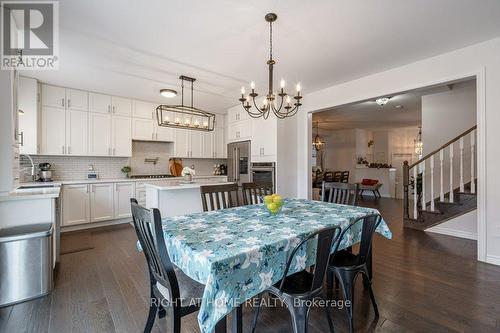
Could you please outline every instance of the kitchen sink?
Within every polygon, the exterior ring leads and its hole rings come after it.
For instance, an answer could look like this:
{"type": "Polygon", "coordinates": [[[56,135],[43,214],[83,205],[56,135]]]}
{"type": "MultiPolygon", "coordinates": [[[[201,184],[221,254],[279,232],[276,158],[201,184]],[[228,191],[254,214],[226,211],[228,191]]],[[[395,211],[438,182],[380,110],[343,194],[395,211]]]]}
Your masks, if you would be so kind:
{"type": "Polygon", "coordinates": [[[57,186],[53,184],[47,184],[45,185],[26,185],[20,186],[16,189],[18,190],[27,189],[34,189],[49,188],[53,188],[57,186]]]}

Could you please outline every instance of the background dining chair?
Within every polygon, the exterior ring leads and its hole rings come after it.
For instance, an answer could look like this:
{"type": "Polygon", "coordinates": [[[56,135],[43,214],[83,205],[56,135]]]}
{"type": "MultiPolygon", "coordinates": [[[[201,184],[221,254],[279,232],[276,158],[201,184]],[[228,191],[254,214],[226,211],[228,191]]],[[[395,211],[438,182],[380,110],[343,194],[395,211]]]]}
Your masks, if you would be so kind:
{"type": "Polygon", "coordinates": [[[151,332],[158,311],[160,317],[165,316],[168,308],[168,317],[170,321],[171,331],[175,333],[181,333],[181,317],[185,316],[196,311],[199,309],[205,286],[193,280],[187,276],[179,269],[171,263],[165,243],[162,230],[160,213],[158,209],[154,209],[150,210],[143,207],[139,206],[136,199],[131,198],[131,207],[134,226],[141,246],[147,262],[150,280],[150,308],[144,332],[151,332]]]}
{"type": "Polygon", "coordinates": [[[238,184],[232,183],[233,184],[214,185],[210,185],[200,186],[200,189],[203,209],[205,212],[214,210],[223,209],[240,206],[240,202],[238,184]]]}
{"type": "Polygon", "coordinates": [[[354,325],[353,316],[353,309],[354,305],[353,301],[355,281],[358,274],[362,274],[365,287],[368,289],[376,317],[380,316],[372,288],[371,275],[371,252],[373,236],[377,228],[382,220],[380,215],[375,214],[359,218],[342,231],[331,258],[327,274],[327,284],[330,298],[334,280],[335,279],[340,282],[344,295],[345,300],[350,302],[351,306],[347,308],[350,332],[353,332],[354,325]],[[339,251],[338,248],[343,239],[350,230],[361,226],[361,241],[358,254],[343,250],[339,251]]]}
{"type": "Polygon", "coordinates": [[[324,181],[329,182],[333,182],[334,180],[334,173],[331,171],[326,171],[324,174],[324,181]]]}
{"type": "Polygon", "coordinates": [[[341,171],[335,171],[333,174],[333,178],[332,182],[339,182],[341,181],[341,177],[342,173],[341,171]]]}
{"type": "MultiPolygon", "coordinates": [[[[307,332],[309,307],[307,301],[317,298],[324,298],[323,284],[332,246],[339,238],[341,228],[335,226],[322,229],[310,235],[299,243],[292,251],[288,259],[281,281],[272,286],[265,291],[275,296],[286,304],[291,316],[293,329],[294,333],[303,333],[307,332]],[[317,242],[316,259],[313,274],[305,270],[287,276],[291,265],[299,249],[305,244],[317,236],[317,242]]],[[[260,306],[255,309],[252,325],[252,333],[255,332],[260,306]]],[[[324,306],[329,326],[331,332],[334,332],[333,324],[328,307],[324,306]]]]}
{"type": "Polygon", "coordinates": [[[349,171],[342,171],[341,173],[341,177],[340,182],[344,183],[348,183],[349,181],[349,173],[350,175],[349,171]]]}
{"type": "Polygon", "coordinates": [[[268,195],[273,194],[273,182],[253,182],[249,183],[242,183],[243,199],[243,204],[248,205],[261,203],[261,197],[268,195]]]}
{"type": "Polygon", "coordinates": [[[323,182],[322,186],[321,197],[321,201],[332,203],[351,205],[357,205],[358,190],[359,184],[353,184],[337,182],[323,182]]]}

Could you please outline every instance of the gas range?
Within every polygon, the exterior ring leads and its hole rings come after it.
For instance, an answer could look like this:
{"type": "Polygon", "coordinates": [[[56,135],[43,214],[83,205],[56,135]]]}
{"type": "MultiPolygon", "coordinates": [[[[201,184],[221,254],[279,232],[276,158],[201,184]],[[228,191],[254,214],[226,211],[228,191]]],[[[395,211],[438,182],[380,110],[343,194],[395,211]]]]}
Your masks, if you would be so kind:
{"type": "Polygon", "coordinates": [[[135,179],[142,179],[140,178],[149,179],[158,179],[171,178],[175,177],[175,176],[168,174],[158,174],[154,175],[131,175],[130,178],[135,179]]]}

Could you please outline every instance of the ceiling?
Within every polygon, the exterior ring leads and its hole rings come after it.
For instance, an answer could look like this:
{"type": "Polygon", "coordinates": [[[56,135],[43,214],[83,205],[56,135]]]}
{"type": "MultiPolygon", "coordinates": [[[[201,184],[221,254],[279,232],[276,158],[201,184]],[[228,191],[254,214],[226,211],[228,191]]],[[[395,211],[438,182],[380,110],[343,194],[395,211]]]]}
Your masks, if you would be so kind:
{"type": "Polygon", "coordinates": [[[481,0],[481,6],[475,0],[442,0],[436,1],[404,0],[353,1],[347,0],[274,0],[241,1],[225,0],[153,0],[149,1],[123,0],[66,0],[59,2],[60,18],[60,69],[56,71],[42,71],[25,73],[45,82],[158,102],[176,103],[181,99],[165,100],[158,93],[161,88],[180,89],[179,74],[196,77],[195,90],[195,106],[214,112],[224,113],[228,107],[238,104],[240,86],[254,79],[259,93],[267,88],[268,28],[263,15],[273,10],[279,15],[274,27],[274,52],[276,81],[283,77],[292,86],[300,80],[304,94],[333,85],[500,36],[500,0],[481,0]]]}
{"type": "Polygon", "coordinates": [[[452,84],[442,85],[426,88],[418,89],[408,92],[391,96],[387,104],[380,106],[373,100],[364,101],[347,105],[313,114],[313,122],[317,122],[320,129],[329,131],[333,130],[363,128],[395,128],[415,126],[416,127],[420,125],[422,116],[421,104],[422,96],[434,94],[460,88],[465,89],[475,89],[475,79],[457,81],[452,84]]]}

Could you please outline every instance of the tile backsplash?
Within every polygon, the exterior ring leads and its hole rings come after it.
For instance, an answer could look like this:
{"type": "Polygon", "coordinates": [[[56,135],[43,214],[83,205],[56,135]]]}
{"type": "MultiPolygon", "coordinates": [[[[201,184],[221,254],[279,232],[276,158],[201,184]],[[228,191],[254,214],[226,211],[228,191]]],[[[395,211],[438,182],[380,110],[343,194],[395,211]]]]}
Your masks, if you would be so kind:
{"type": "MultiPolygon", "coordinates": [[[[38,163],[47,162],[52,165],[53,175],[54,180],[71,180],[86,179],[89,165],[93,165],[96,171],[101,179],[117,178],[125,178],[125,175],[121,172],[121,168],[126,165],[130,165],[132,169],[131,174],[169,174],[169,158],[173,156],[173,143],[153,142],[133,141],[133,152],[131,158],[109,157],[46,156],[38,155],[32,155],[38,173],[38,163]],[[149,162],[145,162],[146,159],[155,159],[158,158],[156,164],[149,162]]],[[[211,175],[212,173],[214,164],[226,164],[228,159],[182,159],[183,165],[188,166],[194,165],[197,175],[211,175]]],[[[20,181],[30,181],[27,177],[20,181]]]]}
{"type": "Polygon", "coordinates": [[[37,168],[39,163],[46,162],[50,163],[52,166],[54,180],[71,180],[86,179],[89,165],[93,165],[100,178],[125,178],[125,175],[121,171],[122,167],[130,164],[130,158],[104,157],[91,157],[61,156],[49,156],[33,155],[32,157],[37,168]]]}
{"type": "MultiPolygon", "coordinates": [[[[169,158],[173,157],[173,143],[157,142],[133,141],[133,155],[131,159],[130,165],[132,169],[132,174],[169,174],[169,158]],[[147,159],[157,159],[156,164],[144,161],[147,159]]],[[[182,161],[184,166],[189,166],[194,165],[197,175],[211,175],[212,173],[214,164],[227,164],[227,159],[204,159],[184,158],[182,161]]]]}

